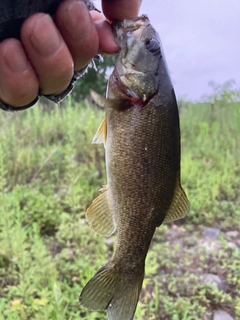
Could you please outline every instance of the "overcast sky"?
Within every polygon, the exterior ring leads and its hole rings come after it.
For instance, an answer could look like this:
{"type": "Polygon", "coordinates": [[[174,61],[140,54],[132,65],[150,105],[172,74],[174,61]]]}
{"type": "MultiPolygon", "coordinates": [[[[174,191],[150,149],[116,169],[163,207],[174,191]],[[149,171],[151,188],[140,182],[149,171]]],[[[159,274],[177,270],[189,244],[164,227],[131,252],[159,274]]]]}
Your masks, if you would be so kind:
{"type": "Polygon", "coordinates": [[[240,0],[143,0],[141,13],[147,13],[153,25],[160,35],[171,76],[178,98],[184,97],[194,100],[209,92],[208,81],[212,80],[220,84],[231,79],[235,79],[237,83],[237,87],[240,87],[240,0]]]}
{"type": "Polygon", "coordinates": [[[175,89],[178,98],[183,98],[194,100],[198,100],[205,94],[212,92],[207,83],[211,80],[221,84],[230,79],[235,79],[237,87],[240,88],[240,0],[143,0],[141,9],[141,13],[146,13],[149,17],[153,25],[160,35],[171,76],[175,89]]]}

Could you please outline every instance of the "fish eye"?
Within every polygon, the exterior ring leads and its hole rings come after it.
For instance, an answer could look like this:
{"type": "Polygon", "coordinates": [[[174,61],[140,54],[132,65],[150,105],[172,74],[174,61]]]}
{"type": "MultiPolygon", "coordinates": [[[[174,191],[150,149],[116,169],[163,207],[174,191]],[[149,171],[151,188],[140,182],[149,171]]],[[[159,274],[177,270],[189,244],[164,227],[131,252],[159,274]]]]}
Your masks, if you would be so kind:
{"type": "Polygon", "coordinates": [[[148,39],[145,43],[146,47],[150,52],[155,54],[159,52],[160,52],[160,46],[157,40],[153,39],[148,39]]]}

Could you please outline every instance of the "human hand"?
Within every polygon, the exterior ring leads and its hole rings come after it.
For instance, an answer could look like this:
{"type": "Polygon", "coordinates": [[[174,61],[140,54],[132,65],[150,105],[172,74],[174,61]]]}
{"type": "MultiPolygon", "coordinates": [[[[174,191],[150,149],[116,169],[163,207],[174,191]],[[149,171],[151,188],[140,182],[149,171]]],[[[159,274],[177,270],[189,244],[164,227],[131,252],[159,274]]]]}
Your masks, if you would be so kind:
{"type": "MultiPolygon", "coordinates": [[[[44,95],[57,95],[69,86],[74,71],[85,67],[97,52],[116,53],[119,49],[114,40],[110,25],[99,12],[93,11],[89,13],[85,5],[82,1],[70,0],[65,0],[58,8],[56,13],[54,23],[48,15],[41,13],[33,15],[24,21],[21,31],[21,41],[14,39],[7,39],[0,43],[0,99],[4,102],[12,106],[17,107],[27,105],[33,101],[38,95],[39,87],[44,95]]],[[[117,19],[132,18],[137,15],[141,0],[102,0],[103,11],[109,20],[117,19]]]]}

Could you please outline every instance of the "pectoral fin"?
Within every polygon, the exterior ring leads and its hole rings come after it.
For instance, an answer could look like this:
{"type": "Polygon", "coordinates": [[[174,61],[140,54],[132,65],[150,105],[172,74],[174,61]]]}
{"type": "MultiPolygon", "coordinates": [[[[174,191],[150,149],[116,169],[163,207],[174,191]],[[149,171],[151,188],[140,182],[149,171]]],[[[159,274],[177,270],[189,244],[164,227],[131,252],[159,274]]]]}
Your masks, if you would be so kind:
{"type": "Polygon", "coordinates": [[[109,108],[114,110],[119,111],[125,110],[132,106],[132,102],[128,99],[123,100],[119,99],[111,99],[103,97],[94,91],[90,90],[92,91],[90,93],[93,100],[99,107],[105,108],[109,108]]]}
{"type": "Polygon", "coordinates": [[[97,233],[103,236],[109,236],[114,233],[116,229],[116,225],[110,207],[107,190],[107,186],[105,186],[99,191],[103,192],[95,199],[87,210],[86,215],[87,222],[88,222],[90,227],[97,233]]]}
{"type": "Polygon", "coordinates": [[[165,223],[170,222],[181,219],[182,218],[188,213],[190,209],[190,205],[186,195],[180,183],[180,179],[178,177],[176,185],[172,202],[166,216],[165,217],[163,222],[165,223]]]}
{"type": "Polygon", "coordinates": [[[103,143],[105,147],[106,143],[107,133],[107,125],[106,114],[100,125],[96,133],[93,138],[92,143],[95,144],[99,144],[103,143]]]}

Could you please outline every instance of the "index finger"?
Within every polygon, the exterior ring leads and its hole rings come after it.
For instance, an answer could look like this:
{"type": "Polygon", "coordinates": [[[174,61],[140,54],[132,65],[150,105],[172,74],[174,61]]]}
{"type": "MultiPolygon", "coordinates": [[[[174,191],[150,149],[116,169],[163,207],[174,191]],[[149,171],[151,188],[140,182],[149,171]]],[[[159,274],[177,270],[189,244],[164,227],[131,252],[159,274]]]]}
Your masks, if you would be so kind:
{"type": "Polygon", "coordinates": [[[141,4],[142,0],[102,0],[102,4],[103,12],[107,19],[111,21],[113,20],[117,20],[121,21],[125,19],[132,19],[138,16],[138,14],[141,4]]]}

